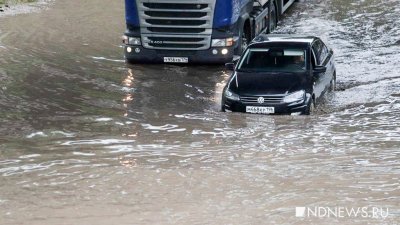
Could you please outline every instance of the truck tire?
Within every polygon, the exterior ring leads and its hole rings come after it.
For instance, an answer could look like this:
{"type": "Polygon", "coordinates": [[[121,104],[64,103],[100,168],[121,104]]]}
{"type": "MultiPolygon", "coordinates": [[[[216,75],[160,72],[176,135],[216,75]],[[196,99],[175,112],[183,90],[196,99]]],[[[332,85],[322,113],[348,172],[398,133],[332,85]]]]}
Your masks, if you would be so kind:
{"type": "Polygon", "coordinates": [[[249,30],[249,26],[247,25],[247,21],[246,21],[243,26],[241,30],[240,28],[239,35],[238,45],[237,47],[234,54],[240,56],[247,47],[250,41],[249,30]]]}
{"type": "Polygon", "coordinates": [[[269,11],[269,16],[268,29],[268,33],[270,33],[276,29],[277,25],[277,13],[276,4],[274,0],[271,4],[269,11]]]}

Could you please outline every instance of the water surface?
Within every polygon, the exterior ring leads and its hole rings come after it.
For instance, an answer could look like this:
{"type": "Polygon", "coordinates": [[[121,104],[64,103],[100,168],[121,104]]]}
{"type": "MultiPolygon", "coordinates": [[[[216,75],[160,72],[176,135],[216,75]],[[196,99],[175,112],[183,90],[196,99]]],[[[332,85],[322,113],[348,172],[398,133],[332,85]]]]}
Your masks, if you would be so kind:
{"type": "Polygon", "coordinates": [[[125,65],[119,39],[124,30],[124,9],[121,1],[56,1],[45,10],[29,14],[0,17],[0,224],[236,224],[400,224],[400,73],[400,38],[399,1],[367,0],[363,1],[325,0],[310,0],[295,4],[280,25],[277,32],[320,35],[336,52],[338,91],[327,96],[317,115],[308,117],[264,116],[219,112],[221,91],[229,75],[221,66],[125,65]],[[389,208],[390,216],[384,220],[371,218],[343,218],[303,219],[294,217],[296,206],[340,206],[355,207],[372,206],[389,208]]]}

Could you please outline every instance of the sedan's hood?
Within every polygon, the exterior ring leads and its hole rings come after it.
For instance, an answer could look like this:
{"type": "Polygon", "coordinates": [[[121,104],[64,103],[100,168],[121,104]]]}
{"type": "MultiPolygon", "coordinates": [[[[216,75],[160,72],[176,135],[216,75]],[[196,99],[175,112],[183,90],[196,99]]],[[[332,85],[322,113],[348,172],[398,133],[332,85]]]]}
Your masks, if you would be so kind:
{"type": "Polygon", "coordinates": [[[260,95],[279,94],[283,94],[305,88],[306,80],[306,73],[251,73],[237,72],[235,77],[232,81],[230,85],[230,89],[234,91],[240,95],[260,95]]]}

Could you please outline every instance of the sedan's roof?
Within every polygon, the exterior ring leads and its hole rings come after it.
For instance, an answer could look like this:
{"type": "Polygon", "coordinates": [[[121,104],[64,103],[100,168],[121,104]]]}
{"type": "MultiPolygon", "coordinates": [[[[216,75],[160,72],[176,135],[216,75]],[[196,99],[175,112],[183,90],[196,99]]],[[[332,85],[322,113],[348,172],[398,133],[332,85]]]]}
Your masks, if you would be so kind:
{"type": "Polygon", "coordinates": [[[318,39],[317,37],[313,36],[298,35],[286,34],[263,34],[258,36],[249,44],[254,47],[258,47],[259,45],[263,46],[268,45],[274,45],[275,43],[293,45],[311,45],[314,40],[318,39]]]}

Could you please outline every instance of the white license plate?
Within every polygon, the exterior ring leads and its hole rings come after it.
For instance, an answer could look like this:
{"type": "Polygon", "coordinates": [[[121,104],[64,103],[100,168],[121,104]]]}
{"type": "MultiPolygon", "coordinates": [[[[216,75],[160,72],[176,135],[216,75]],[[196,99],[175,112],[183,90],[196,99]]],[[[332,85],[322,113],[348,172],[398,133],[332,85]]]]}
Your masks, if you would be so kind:
{"type": "Polygon", "coordinates": [[[188,57],[164,57],[164,62],[167,63],[188,63],[188,57]]]}
{"type": "Polygon", "coordinates": [[[250,106],[246,106],[246,111],[247,113],[262,114],[271,114],[275,113],[275,108],[273,107],[262,107],[250,106]]]}

